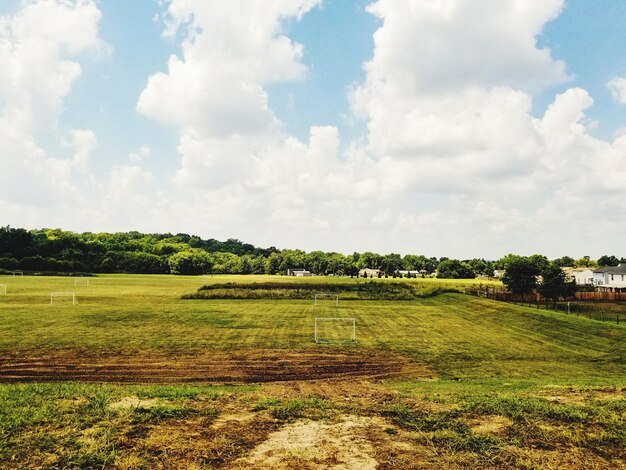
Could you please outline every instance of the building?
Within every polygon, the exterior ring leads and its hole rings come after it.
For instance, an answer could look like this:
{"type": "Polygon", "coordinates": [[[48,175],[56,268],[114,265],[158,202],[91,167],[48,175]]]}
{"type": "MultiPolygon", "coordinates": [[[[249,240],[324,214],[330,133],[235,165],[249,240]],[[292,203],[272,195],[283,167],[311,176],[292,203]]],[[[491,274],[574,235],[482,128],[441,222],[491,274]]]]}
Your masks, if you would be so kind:
{"type": "Polygon", "coordinates": [[[298,269],[288,269],[287,272],[288,277],[289,276],[302,277],[307,277],[312,275],[313,274],[309,271],[302,268],[298,269]]]}
{"type": "Polygon", "coordinates": [[[374,269],[364,268],[366,269],[361,269],[359,272],[359,277],[376,278],[380,277],[379,276],[380,270],[378,269],[374,269]]]}
{"type": "Polygon", "coordinates": [[[593,271],[593,283],[599,291],[618,292],[626,292],[626,265],[621,264],[616,267],[610,267],[600,268],[593,271]]]}
{"type": "Polygon", "coordinates": [[[594,285],[594,279],[593,270],[584,267],[578,268],[565,267],[562,268],[566,275],[569,280],[574,280],[577,285],[594,285]]]}

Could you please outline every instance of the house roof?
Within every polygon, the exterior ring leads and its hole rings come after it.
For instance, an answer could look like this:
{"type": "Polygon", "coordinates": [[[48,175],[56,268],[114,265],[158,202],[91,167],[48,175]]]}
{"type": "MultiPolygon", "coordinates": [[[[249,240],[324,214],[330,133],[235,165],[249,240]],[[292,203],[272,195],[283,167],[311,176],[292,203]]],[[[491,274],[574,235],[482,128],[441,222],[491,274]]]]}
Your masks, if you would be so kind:
{"type": "Polygon", "coordinates": [[[598,273],[619,274],[626,274],[626,264],[621,264],[616,267],[607,267],[598,269],[593,271],[594,273],[598,273]]]}

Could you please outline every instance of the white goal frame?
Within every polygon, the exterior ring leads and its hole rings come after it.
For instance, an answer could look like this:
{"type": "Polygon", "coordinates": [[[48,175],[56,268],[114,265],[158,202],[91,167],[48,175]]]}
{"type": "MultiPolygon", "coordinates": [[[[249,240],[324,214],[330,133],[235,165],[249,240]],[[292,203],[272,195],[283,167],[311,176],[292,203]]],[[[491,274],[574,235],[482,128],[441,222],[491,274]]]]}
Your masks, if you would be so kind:
{"type": "Polygon", "coordinates": [[[323,298],[334,297],[335,299],[335,306],[338,307],[339,305],[339,295],[337,294],[323,293],[317,293],[315,294],[314,295],[314,305],[317,306],[317,301],[318,297],[323,298]]]}
{"type": "Polygon", "coordinates": [[[314,339],[315,343],[347,342],[357,342],[356,337],[356,322],[355,318],[341,317],[316,317],[314,321],[314,339]],[[352,332],[350,340],[341,340],[337,341],[325,340],[319,338],[318,331],[318,322],[322,322],[325,321],[333,321],[352,322],[352,332]]]}
{"type": "Polygon", "coordinates": [[[74,284],[75,287],[80,286],[78,285],[89,286],[90,284],[90,282],[89,278],[76,278],[74,284]]]}
{"type": "Polygon", "coordinates": [[[3,284],[0,284],[0,295],[6,295],[7,293],[7,285],[3,284]]]}
{"type": "Polygon", "coordinates": [[[53,303],[53,299],[56,297],[72,297],[72,305],[76,305],[77,301],[76,297],[75,292],[51,292],[50,295],[50,304],[52,307],[53,303]]]}
{"type": "Polygon", "coordinates": [[[24,272],[22,271],[13,271],[12,273],[13,277],[21,276],[22,277],[24,276],[24,272]]]}

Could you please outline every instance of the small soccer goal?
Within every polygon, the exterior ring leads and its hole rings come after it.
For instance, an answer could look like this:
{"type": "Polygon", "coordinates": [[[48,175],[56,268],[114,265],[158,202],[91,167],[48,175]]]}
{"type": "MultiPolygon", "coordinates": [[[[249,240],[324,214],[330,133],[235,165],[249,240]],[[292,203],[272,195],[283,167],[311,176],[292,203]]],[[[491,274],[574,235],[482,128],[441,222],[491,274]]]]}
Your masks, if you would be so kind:
{"type": "Polygon", "coordinates": [[[343,343],[356,342],[356,323],[355,318],[340,318],[316,317],[314,324],[314,339],[316,343],[343,343]]]}
{"type": "Polygon", "coordinates": [[[339,295],[335,294],[325,293],[317,293],[315,294],[314,295],[314,305],[316,306],[328,303],[329,299],[337,308],[339,305],[339,295]]]}
{"type": "Polygon", "coordinates": [[[76,287],[81,286],[89,286],[90,282],[91,281],[87,278],[77,278],[74,280],[74,284],[76,287]]]}
{"type": "Polygon", "coordinates": [[[51,292],[50,295],[50,305],[59,304],[63,303],[64,304],[68,304],[70,301],[72,305],[77,305],[77,300],[76,296],[74,292],[51,292]]]}
{"type": "Polygon", "coordinates": [[[6,295],[7,293],[7,285],[3,284],[0,284],[0,295],[6,295]]]}
{"type": "Polygon", "coordinates": [[[22,271],[13,271],[12,273],[13,277],[22,277],[24,276],[24,272],[22,271]]]}

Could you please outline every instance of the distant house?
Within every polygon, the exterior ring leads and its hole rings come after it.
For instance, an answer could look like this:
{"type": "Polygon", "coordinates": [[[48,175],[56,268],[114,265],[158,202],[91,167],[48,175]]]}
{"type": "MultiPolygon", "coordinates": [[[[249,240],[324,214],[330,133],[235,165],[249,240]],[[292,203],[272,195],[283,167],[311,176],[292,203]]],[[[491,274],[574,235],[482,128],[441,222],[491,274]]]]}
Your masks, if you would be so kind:
{"type": "Polygon", "coordinates": [[[313,274],[309,271],[302,268],[298,269],[288,269],[287,272],[288,277],[289,276],[302,277],[307,277],[312,275],[313,274]]]}
{"type": "Polygon", "coordinates": [[[494,270],[493,275],[494,278],[500,278],[505,274],[505,270],[494,270]]]}
{"type": "Polygon", "coordinates": [[[359,277],[362,277],[375,278],[379,277],[379,273],[382,272],[378,269],[374,269],[364,268],[366,269],[361,269],[359,272],[359,277]]]}
{"type": "Polygon", "coordinates": [[[407,275],[416,276],[414,277],[421,276],[421,271],[419,270],[400,270],[399,273],[401,275],[404,277],[406,277],[407,275]]]}
{"type": "Polygon", "coordinates": [[[621,264],[616,267],[610,267],[600,268],[593,271],[593,283],[599,291],[620,292],[626,292],[626,265],[621,264]]]}
{"type": "Polygon", "coordinates": [[[563,267],[562,269],[566,275],[569,280],[574,280],[577,285],[590,285],[594,284],[593,270],[586,268],[581,268],[563,267]]]}

